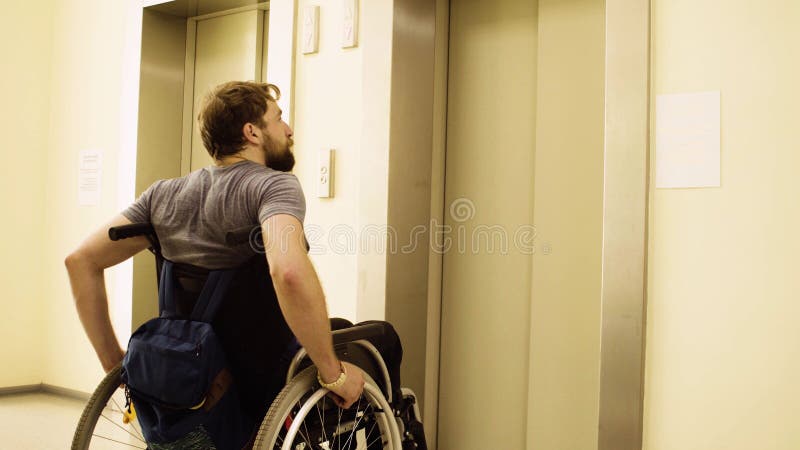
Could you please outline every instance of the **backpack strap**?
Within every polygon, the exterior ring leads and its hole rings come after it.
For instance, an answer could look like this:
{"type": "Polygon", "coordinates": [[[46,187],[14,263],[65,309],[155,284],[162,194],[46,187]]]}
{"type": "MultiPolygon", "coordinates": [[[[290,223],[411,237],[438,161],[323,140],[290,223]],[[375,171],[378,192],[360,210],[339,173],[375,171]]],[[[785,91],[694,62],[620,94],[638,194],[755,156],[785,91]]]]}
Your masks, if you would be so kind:
{"type": "MultiPolygon", "coordinates": [[[[227,293],[229,287],[237,271],[236,269],[226,269],[224,270],[214,270],[210,272],[196,301],[190,319],[195,321],[212,322],[227,293]]],[[[175,294],[177,285],[174,275],[174,263],[165,259],[161,268],[159,288],[159,311],[161,317],[170,318],[179,317],[178,313],[175,294]]]]}
{"type": "Polygon", "coordinates": [[[214,318],[226,295],[231,282],[237,271],[236,269],[226,269],[224,270],[214,270],[209,273],[202,290],[195,303],[195,306],[190,316],[191,320],[200,321],[211,323],[214,318]]]}
{"type": "Polygon", "coordinates": [[[173,263],[167,260],[163,260],[160,273],[158,298],[159,302],[159,312],[162,317],[173,317],[177,316],[177,308],[175,300],[175,281],[173,275],[173,263]]]}

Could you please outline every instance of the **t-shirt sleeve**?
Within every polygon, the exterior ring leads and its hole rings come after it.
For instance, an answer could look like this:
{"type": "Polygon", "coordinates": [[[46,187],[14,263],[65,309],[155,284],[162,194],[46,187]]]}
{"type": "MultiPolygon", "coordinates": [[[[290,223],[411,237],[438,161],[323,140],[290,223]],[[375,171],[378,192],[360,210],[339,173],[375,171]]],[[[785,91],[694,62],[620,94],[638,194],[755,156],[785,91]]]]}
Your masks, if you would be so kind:
{"type": "Polygon", "coordinates": [[[133,223],[150,223],[151,213],[151,203],[154,192],[161,181],[157,181],[143,192],[136,201],[120,213],[133,223]]]}
{"type": "Polygon", "coordinates": [[[268,218],[277,214],[289,214],[296,217],[302,224],[304,220],[306,209],[305,197],[298,179],[295,175],[288,173],[281,173],[271,176],[269,181],[262,184],[259,195],[260,202],[258,212],[259,223],[263,223],[268,218]]]}

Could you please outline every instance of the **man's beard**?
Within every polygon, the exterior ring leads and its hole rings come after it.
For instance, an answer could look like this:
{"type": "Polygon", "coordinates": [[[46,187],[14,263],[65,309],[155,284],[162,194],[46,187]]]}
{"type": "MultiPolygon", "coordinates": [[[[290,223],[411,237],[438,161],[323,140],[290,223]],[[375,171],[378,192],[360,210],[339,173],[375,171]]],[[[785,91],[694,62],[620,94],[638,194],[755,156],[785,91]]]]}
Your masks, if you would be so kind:
{"type": "Polygon", "coordinates": [[[266,157],[266,166],[275,170],[284,172],[288,172],[292,170],[295,164],[295,158],[291,150],[292,142],[290,137],[285,145],[285,146],[274,141],[267,134],[265,142],[261,145],[266,157]]]}

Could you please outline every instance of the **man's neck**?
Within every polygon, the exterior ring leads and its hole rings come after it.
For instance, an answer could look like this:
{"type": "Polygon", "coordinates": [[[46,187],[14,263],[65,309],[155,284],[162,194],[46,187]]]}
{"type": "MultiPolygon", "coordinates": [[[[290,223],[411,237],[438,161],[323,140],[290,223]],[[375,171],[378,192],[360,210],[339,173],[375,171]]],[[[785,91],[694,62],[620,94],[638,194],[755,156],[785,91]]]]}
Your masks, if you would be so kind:
{"type": "Polygon", "coordinates": [[[221,166],[226,166],[240,162],[245,160],[254,162],[262,165],[266,165],[265,156],[262,151],[254,146],[248,146],[247,148],[233,155],[226,156],[221,159],[216,161],[216,165],[221,166]]]}

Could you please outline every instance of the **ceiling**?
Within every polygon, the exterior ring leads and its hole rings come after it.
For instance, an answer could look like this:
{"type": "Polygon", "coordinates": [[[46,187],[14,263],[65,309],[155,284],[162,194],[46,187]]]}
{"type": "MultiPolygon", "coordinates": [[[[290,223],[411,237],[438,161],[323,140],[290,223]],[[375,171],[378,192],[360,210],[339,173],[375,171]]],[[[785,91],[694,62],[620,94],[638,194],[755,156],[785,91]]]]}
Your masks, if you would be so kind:
{"type": "Polygon", "coordinates": [[[265,3],[264,1],[254,0],[175,0],[148,7],[146,9],[178,17],[182,17],[186,18],[208,14],[261,3],[265,3]]]}

